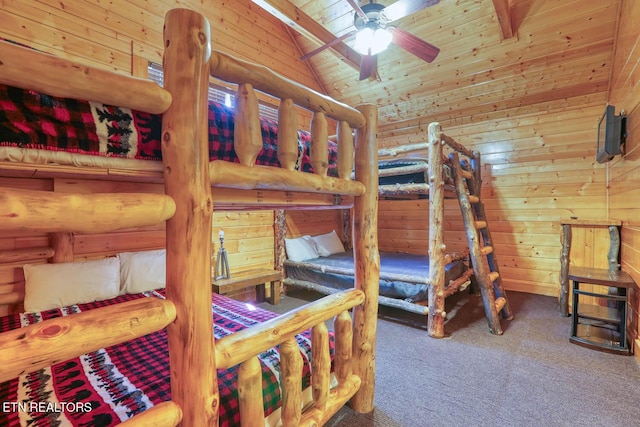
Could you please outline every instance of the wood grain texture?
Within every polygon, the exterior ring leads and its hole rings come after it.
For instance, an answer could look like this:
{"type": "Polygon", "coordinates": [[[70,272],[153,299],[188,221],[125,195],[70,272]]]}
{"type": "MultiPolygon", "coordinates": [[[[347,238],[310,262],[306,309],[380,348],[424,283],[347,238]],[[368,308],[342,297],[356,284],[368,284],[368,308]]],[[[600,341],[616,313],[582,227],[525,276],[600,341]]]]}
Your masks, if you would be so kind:
{"type": "Polygon", "coordinates": [[[207,91],[209,80],[210,35],[208,22],[200,15],[185,9],[175,9],[167,14],[165,26],[164,87],[174,95],[172,104],[163,117],[162,130],[162,147],[166,194],[176,200],[176,214],[166,223],[167,275],[166,295],[176,304],[177,318],[167,329],[171,367],[171,398],[183,409],[183,425],[216,425],[218,419],[219,395],[217,387],[212,325],[211,286],[192,286],[210,282],[211,273],[211,237],[213,204],[209,179],[208,147],[204,143],[207,139],[207,91]]]}
{"type": "Polygon", "coordinates": [[[145,298],[62,317],[47,320],[4,333],[0,337],[0,346],[3,350],[0,354],[0,363],[3,367],[0,377],[0,381],[6,381],[25,373],[32,372],[59,362],[73,358],[82,354],[139,337],[164,328],[176,318],[176,308],[172,302],[153,298],[145,298]]]}
{"type": "Polygon", "coordinates": [[[368,190],[364,195],[356,199],[353,210],[353,238],[355,269],[355,287],[365,293],[365,303],[353,309],[354,323],[354,374],[362,380],[362,385],[351,401],[352,408],[357,412],[370,412],[373,408],[373,400],[375,385],[375,359],[380,263],[377,232],[378,226],[377,192],[378,180],[376,132],[378,120],[377,108],[369,103],[358,107],[366,119],[367,126],[356,131],[355,146],[356,180],[362,183],[368,190]]]}
{"type": "Polygon", "coordinates": [[[120,425],[124,427],[171,427],[179,425],[182,419],[182,411],[180,407],[172,401],[165,401],[167,402],[162,402],[130,418],[120,425]]]}
{"type": "Polygon", "coordinates": [[[175,211],[176,206],[172,198],[164,195],[148,194],[64,194],[42,191],[5,189],[0,189],[0,205],[4,215],[0,225],[0,229],[23,230],[37,232],[83,232],[90,233],[114,231],[120,229],[157,224],[171,217],[175,211]],[[72,218],[65,214],[70,211],[74,212],[72,218]]]}

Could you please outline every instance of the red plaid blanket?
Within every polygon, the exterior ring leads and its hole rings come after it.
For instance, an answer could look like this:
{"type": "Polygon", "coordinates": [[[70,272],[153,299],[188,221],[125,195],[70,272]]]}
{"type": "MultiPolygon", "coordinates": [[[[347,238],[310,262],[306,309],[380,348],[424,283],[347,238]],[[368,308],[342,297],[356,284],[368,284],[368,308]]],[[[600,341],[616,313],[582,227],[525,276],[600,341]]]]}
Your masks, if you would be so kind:
{"type": "MultiPolygon", "coordinates": [[[[161,115],[154,115],[133,110],[96,103],[56,97],[0,84],[0,146],[31,148],[55,151],[63,151],[100,156],[156,160],[161,160],[161,146],[160,139],[162,120],[161,115]]],[[[208,114],[209,126],[209,148],[210,160],[222,160],[238,162],[233,146],[234,132],[233,111],[226,106],[210,101],[208,114]]],[[[279,166],[277,155],[277,123],[261,118],[263,147],[255,163],[262,165],[279,166]]],[[[299,131],[299,160],[298,169],[307,172],[314,172],[309,160],[310,134],[305,131],[299,131]]],[[[329,153],[330,174],[334,173],[337,155],[337,144],[330,142],[329,153]]]]}
{"type": "MultiPolygon", "coordinates": [[[[141,338],[84,355],[20,377],[14,380],[0,384],[0,426],[51,426],[66,425],[100,427],[113,426],[154,405],[170,399],[170,375],[166,331],[160,331],[141,338]]],[[[214,336],[218,338],[277,316],[269,311],[256,308],[249,309],[245,304],[214,293],[212,301],[214,313],[214,336]]],[[[79,305],[37,313],[23,313],[0,318],[0,332],[48,319],[124,301],[146,297],[138,294],[121,296],[111,300],[79,305]]],[[[218,370],[218,381],[220,393],[220,426],[234,426],[240,423],[237,388],[237,366],[228,370],[218,370]]],[[[281,405],[281,393],[279,382],[279,353],[275,348],[260,355],[262,368],[265,417],[281,405]]],[[[310,333],[306,332],[297,337],[304,363],[303,387],[308,387],[310,378],[310,333]]]]}

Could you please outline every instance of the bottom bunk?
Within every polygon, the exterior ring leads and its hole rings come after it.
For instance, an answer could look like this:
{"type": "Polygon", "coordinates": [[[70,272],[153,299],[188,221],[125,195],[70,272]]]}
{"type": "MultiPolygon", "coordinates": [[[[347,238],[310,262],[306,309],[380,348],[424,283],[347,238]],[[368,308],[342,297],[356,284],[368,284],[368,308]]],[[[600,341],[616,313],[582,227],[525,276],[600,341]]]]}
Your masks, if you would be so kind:
{"type": "MultiPolygon", "coordinates": [[[[170,373],[166,330],[162,330],[134,340],[85,354],[77,358],[65,361],[0,384],[0,400],[4,405],[0,415],[0,426],[41,426],[62,425],[85,426],[113,426],[170,398],[170,373]]],[[[276,318],[277,314],[213,293],[212,302],[215,338],[219,339],[265,321],[276,318]]],[[[112,299],[42,311],[21,313],[0,318],[0,332],[16,329],[42,321],[141,298],[164,298],[164,290],[122,295],[112,299]]],[[[282,396],[281,386],[280,357],[278,350],[272,349],[259,354],[263,388],[264,410],[267,425],[275,425],[279,422],[282,396]]],[[[218,369],[218,382],[220,393],[220,425],[240,425],[240,415],[238,393],[238,365],[230,369],[218,369]]],[[[311,331],[306,331],[296,336],[303,362],[302,386],[310,395],[311,365],[311,331]]],[[[334,343],[332,338],[329,340],[332,360],[334,343]]]]}
{"type": "MultiPolygon", "coordinates": [[[[380,265],[379,304],[397,308],[424,315],[428,314],[428,293],[430,281],[429,262],[429,257],[424,255],[384,252],[380,252],[380,265]]],[[[345,251],[303,261],[286,260],[284,264],[286,268],[286,279],[282,282],[286,285],[300,287],[317,291],[324,294],[329,294],[354,287],[354,260],[352,251],[345,251]]],[[[444,265],[445,296],[467,288],[473,272],[460,255],[444,265]]]]}

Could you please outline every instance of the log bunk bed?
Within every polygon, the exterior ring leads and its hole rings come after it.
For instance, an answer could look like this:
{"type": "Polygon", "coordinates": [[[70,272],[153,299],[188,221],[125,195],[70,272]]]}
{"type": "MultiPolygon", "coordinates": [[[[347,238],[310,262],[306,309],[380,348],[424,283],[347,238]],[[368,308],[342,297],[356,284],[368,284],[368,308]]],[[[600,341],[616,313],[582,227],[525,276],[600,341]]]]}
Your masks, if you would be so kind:
{"type": "MultiPolygon", "coordinates": [[[[166,377],[116,378],[91,395],[89,412],[74,425],[152,425],[156,426],[255,425],[281,421],[283,425],[323,425],[346,401],[359,413],[373,410],[379,259],[377,249],[377,193],[377,148],[376,144],[377,110],[372,104],[351,108],[290,81],[267,69],[211,50],[208,20],[191,10],[173,9],[165,18],[164,89],[152,82],[88,67],[0,41],[0,83],[64,98],[83,99],[162,115],[162,165],[138,167],[144,162],[132,160],[133,170],[122,165],[92,167],[5,161],[0,162],[0,177],[71,177],[138,182],[164,182],[165,193],[62,194],[54,192],[0,188],[1,230],[50,233],[51,247],[36,251],[0,251],[0,262],[14,263],[39,256],[52,264],[73,262],[73,234],[106,232],[166,222],[166,289],[142,295],[116,297],[118,303],[88,308],[82,304],[52,312],[1,318],[0,326],[15,324],[0,334],[0,394],[17,404],[35,400],[34,394],[15,394],[16,384],[32,374],[43,380],[67,365],[79,364],[78,358],[123,344],[130,353],[140,340],[166,333],[170,368],[163,366],[166,377]],[[265,322],[248,319],[249,327],[213,340],[221,326],[211,302],[229,312],[225,297],[211,294],[211,248],[212,210],[217,209],[327,208],[337,204],[352,205],[356,287],[326,297],[281,316],[264,314],[265,322]],[[207,140],[207,92],[210,75],[239,85],[235,122],[235,150],[240,163],[209,159],[207,140]],[[278,159],[283,168],[253,165],[262,144],[254,87],[280,99],[278,159]],[[279,345],[280,407],[268,417],[263,395],[264,367],[256,356],[279,345]],[[294,103],[312,111],[311,162],[316,173],[294,171],[298,148],[294,103]],[[137,405],[126,407],[111,423],[98,420],[101,406],[95,402],[96,393],[113,392],[127,382],[126,396],[112,395],[112,407],[133,399],[137,405]],[[327,177],[327,116],[337,121],[345,138],[338,142],[338,178],[327,177]],[[144,403],[136,386],[158,388],[170,382],[170,397],[144,403]],[[235,392],[223,393],[221,376],[235,366],[235,392]],[[237,419],[221,419],[228,395],[236,396],[237,419]],[[300,334],[311,337],[311,366],[303,365],[300,334]],[[311,370],[310,386],[302,393],[302,369],[311,370]],[[335,334],[328,334],[324,321],[335,317],[335,334]],[[355,146],[355,181],[351,179],[355,146]],[[303,395],[310,395],[311,403],[302,402],[303,395]],[[32,324],[20,324],[27,317],[32,324]]],[[[0,304],[21,304],[24,293],[11,292],[0,295],[0,304]]],[[[1,412],[0,424],[18,423],[16,414],[1,412]]],[[[142,357],[136,367],[142,369],[160,362],[142,357]]],[[[116,353],[108,353],[112,359],[105,369],[114,374],[116,353]]],[[[54,415],[46,410],[28,416],[46,418],[54,415]]],[[[53,392],[48,405],[63,402],[53,392]]],[[[91,364],[91,372],[103,370],[91,364]]],[[[76,415],[64,412],[72,422],[76,415]]],[[[82,401],[65,398],[68,404],[82,401]]]]}
{"type": "MultiPolygon", "coordinates": [[[[428,149],[428,158],[410,157],[379,161],[379,192],[380,199],[429,199],[429,256],[381,252],[380,290],[379,304],[428,316],[427,327],[429,335],[436,338],[444,338],[445,298],[468,287],[473,279],[479,284],[490,329],[493,334],[503,334],[498,315],[511,320],[512,314],[501,282],[483,207],[480,201],[481,170],[479,153],[473,152],[443,133],[439,124],[435,122],[429,125],[427,142],[389,149],[381,149],[378,153],[380,158],[392,158],[401,153],[428,149]],[[446,198],[459,199],[470,250],[447,253],[444,235],[444,202],[446,198]],[[443,154],[446,147],[449,151],[448,157],[443,154]]],[[[348,278],[351,267],[344,253],[301,262],[288,260],[284,262],[287,274],[284,284],[315,290],[328,295],[350,284],[348,278]]]]}

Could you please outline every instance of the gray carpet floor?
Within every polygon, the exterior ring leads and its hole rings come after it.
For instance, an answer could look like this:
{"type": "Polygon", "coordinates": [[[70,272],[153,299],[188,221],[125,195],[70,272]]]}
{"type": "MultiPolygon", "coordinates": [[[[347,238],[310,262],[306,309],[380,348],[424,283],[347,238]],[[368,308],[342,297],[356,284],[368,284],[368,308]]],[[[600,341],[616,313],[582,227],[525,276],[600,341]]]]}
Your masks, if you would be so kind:
{"type": "MultiPolygon", "coordinates": [[[[640,426],[640,369],[634,357],[609,354],[569,343],[570,319],[559,315],[557,298],[510,291],[508,298],[515,316],[512,321],[503,321],[504,336],[493,336],[489,332],[480,297],[466,294],[455,295],[447,300],[448,319],[445,328],[448,338],[436,339],[427,337],[425,317],[384,307],[380,307],[377,341],[375,410],[368,414],[356,414],[347,407],[340,410],[326,425],[335,427],[366,426],[393,427],[444,426],[640,426]]],[[[264,303],[260,305],[273,311],[283,312],[321,296],[308,291],[291,290],[276,307],[264,303]]]]}

